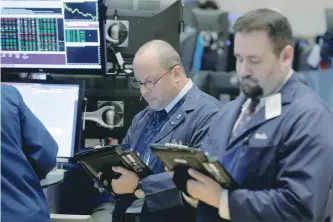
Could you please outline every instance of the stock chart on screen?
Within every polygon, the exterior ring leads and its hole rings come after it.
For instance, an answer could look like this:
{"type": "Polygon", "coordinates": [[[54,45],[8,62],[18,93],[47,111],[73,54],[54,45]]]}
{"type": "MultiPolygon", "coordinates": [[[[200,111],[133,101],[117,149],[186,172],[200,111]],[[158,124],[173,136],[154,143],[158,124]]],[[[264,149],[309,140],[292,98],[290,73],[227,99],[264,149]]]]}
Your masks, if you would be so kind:
{"type": "Polygon", "coordinates": [[[99,21],[98,8],[98,0],[2,0],[0,8],[1,10],[1,25],[0,29],[1,33],[1,67],[10,68],[32,68],[93,69],[100,69],[102,64],[101,57],[101,26],[99,21]]]}
{"type": "Polygon", "coordinates": [[[65,11],[64,14],[66,20],[96,20],[97,22],[97,11],[96,4],[93,3],[95,2],[87,2],[83,3],[71,2],[66,2],[68,3],[64,3],[64,7],[65,11]]]}

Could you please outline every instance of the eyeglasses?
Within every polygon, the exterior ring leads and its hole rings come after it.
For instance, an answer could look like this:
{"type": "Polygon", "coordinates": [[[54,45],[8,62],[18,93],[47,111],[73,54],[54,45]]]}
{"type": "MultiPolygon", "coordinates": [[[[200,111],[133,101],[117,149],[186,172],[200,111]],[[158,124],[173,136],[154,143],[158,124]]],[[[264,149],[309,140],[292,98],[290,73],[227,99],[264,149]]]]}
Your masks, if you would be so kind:
{"type": "Polygon", "coordinates": [[[144,86],[149,89],[151,89],[155,87],[155,86],[159,81],[161,79],[168,73],[176,66],[178,65],[175,65],[173,66],[167,71],[163,74],[156,80],[155,81],[151,81],[141,82],[135,79],[132,80],[132,86],[135,88],[139,89],[143,87],[144,86]]]}

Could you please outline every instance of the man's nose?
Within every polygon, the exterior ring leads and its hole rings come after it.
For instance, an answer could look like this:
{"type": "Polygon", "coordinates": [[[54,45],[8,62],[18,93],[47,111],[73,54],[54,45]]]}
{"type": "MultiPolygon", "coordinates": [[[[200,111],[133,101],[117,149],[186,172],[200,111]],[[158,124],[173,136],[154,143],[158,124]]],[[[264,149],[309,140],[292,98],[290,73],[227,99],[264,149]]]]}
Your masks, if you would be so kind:
{"type": "Polygon", "coordinates": [[[144,96],[148,95],[151,90],[148,88],[143,84],[140,88],[141,94],[144,96]]]}
{"type": "Polygon", "coordinates": [[[243,61],[240,65],[239,63],[239,68],[238,72],[240,77],[243,77],[250,76],[252,72],[250,67],[248,63],[249,62],[243,61]]]}

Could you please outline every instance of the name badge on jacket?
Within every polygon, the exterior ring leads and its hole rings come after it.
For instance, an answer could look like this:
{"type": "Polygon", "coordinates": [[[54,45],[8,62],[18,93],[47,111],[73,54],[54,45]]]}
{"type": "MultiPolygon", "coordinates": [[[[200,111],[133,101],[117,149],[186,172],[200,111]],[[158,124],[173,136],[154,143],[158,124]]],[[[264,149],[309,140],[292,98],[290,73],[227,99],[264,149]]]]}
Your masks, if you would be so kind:
{"type": "Polygon", "coordinates": [[[281,115],[282,109],[282,102],[281,93],[279,93],[268,97],[265,101],[265,119],[268,120],[276,117],[281,115]]]}

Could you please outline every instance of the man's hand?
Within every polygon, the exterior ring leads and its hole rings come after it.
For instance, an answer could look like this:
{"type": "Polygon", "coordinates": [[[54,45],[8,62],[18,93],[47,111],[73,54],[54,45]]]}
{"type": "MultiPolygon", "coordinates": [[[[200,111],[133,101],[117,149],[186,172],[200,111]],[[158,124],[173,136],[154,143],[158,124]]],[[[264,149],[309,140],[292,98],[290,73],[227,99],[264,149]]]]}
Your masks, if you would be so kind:
{"type": "Polygon", "coordinates": [[[118,194],[130,194],[134,193],[137,187],[139,182],[139,178],[136,174],[121,167],[112,167],[112,170],[118,173],[120,173],[122,174],[117,180],[113,179],[111,184],[112,186],[113,191],[118,194]]]}
{"type": "Polygon", "coordinates": [[[169,170],[166,166],[165,168],[164,168],[166,172],[167,172],[170,177],[173,177],[174,176],[174,172],[169,170]]]}
{"type": "Polygon", "coordinates": [[[196,180],[188,180],[187,185],[187,190],[190,195],[194,198],[206,203],[207,204],[217,208],[219,208],[222,189],[222,188],[216,181],[209,177],[193,169],[189,169],[189,175],[193,177],[196,180]]]}
{"type": "Polygon", "coordinates": [[[187,202],[192,206],[192,207],[197,208],[198,206],[199,201],[196,199],[189,197],[185,194],[182,192],[182,195],[186,201],[187,202]]]}

